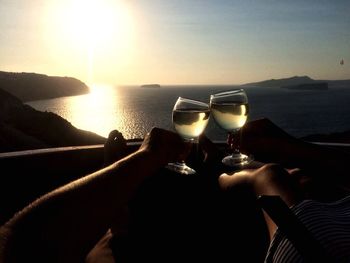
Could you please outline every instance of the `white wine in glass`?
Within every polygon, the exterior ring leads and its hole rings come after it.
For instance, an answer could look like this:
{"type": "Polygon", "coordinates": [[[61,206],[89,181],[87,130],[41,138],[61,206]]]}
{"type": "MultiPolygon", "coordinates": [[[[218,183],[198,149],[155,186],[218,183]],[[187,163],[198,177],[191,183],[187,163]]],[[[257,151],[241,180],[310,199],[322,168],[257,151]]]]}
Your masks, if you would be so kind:
{"type": "MultiPolygon", "coordinates": [[[[223,129],[228,132],[228,143],[231,148],[233,138],[238,136],[239,130],[243,127],[246,122],[248,117],[249,109],[248,99],[244,89],[237,89],[218,93],[211,95],[210,100],[210,105],[211,113],[216,123],[223,129]]],[[[238,166],[242,166],[248,164],[252,160],[252,156],[248,156],[240,153],[239,148],[230,149],[234,152],[230,155],[226,157],[221,161],[226,165],[233,167],[238,166]]]]}
{"type": "MultiPolygon", "coordinates": [[[[203,102],[190,99],[186,98],[179,97],[176,102],[173,109],[172,116],[172,120],[174,127],[176,131],[185,141],[192,142],[196,142],[205,129],[208,123],[210,114],[210,109],[208,104],[203,102]]],[[[185,161],[181,161],[183,162],[169,163],[167,166],[168,169],[175,171],[182,174],[193,174],[197,172],[194,169],[186,165],[185,161]]]]}

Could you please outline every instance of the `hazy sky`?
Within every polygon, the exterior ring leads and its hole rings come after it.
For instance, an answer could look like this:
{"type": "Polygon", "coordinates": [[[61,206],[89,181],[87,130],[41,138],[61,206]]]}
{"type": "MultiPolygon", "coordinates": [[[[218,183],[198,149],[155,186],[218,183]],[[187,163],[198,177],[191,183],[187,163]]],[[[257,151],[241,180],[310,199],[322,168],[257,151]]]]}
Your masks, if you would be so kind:
{"type": "Polygon", "coordinates": [[[87,82],[93,82],[115,84],[140,84],[149,83],[172,84],[236,84],[273,78],[306,75],[316,79],[350,79],[350,0],[344,0],[264,0],[86,0],[0,0],[0,70],[7,71],[44,73],[49,75],[72,76],[87,82]],[[340,65],[341,58],[345,61],[345,65],[340,65]]]}

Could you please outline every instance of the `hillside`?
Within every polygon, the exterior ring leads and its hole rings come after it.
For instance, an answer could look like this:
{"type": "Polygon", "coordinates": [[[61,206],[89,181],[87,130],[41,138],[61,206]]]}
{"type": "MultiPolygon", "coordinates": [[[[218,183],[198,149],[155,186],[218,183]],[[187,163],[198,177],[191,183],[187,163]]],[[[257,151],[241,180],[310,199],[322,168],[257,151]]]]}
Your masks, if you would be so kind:
{"type": "Polygon", "coordinates": [[[273,79],[256,82],[249,83],[242,85],[245,86],[250,86],[269,87],[279,87],[289,85],[295,85],[307,83],[311,83],[316,81],[307,76],[293,76],[295,77],[277,79],[273,79]]]}
{"type": "Polygon", "coordinates": [[[66,96],[70,96],[84,94],[89,92],[88,86],[79,80],[74,78],[68,77],[63,77],[49,76],[41,74],[31,73],[16,73],[0,71],[0,88],[10,93],[18,98],[24,102],[36,100],[47,99],[66,96]]]}
{"type": "Polygon", "coordinates": [[[241,86],[246,86],[267,87],[277,87],[294,86],[306,84],[324,83],[328,83],[329,87],[335,86],[335,85],[339,87],[340,85],[346,87],[350,87],[350,80],[315,80],[311,78],[308,76],[296,76],[288,78],[273,79],[256,82],[248,83],[241,86]]]}
{"type": "Polygon", "coordinates": [[[19,99],[5,91],[0,89],[0,152],[4,152],[33,149],[68,146],[102,144],[105,142],[105,138],[88,131],[78,129],[66,120],[56,114],[49,112],[40,112],[29,106],[22,103],[19,99]]]}

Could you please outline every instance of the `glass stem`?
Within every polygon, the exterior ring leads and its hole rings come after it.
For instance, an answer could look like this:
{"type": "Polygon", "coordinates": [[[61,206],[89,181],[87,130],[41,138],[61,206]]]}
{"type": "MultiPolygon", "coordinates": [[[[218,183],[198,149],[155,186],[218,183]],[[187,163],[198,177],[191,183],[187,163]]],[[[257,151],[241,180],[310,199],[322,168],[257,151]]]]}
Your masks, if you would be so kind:
{"type": "Polygon", "coordinates": [[[198,165],[200,163],[199,160],[199,142],[198,137],[192,145],[193,146],[195,147],[194,152],[194,161],[195,165],[198,165]]]}
{"type": "Polygon", "coordinates": [[[240,153],[239,146],[240,142],[239,144],[240,138],[240,134],[239,130],[235,130],[228,133],[227,143],[229,147],[230,151],[230,153],[235,154],[240,153]]]}
{"type": "MultiPolygon", "coordinates": [[[[198,152],[198,146],[199,138],[197,137],[195,138],[189,139],[185,139],[184,141],[191,144],[191,151],[189,157],[192,158],[191,160],[193,160],[193,158],[196,158],[197,160],[198,152]],[[193,146],[195,145],[197,146],[195,150],[194,151],[193,153],[193,146]]],[[[183,159],[183,164],[185,164],[185,162],[183,159]]],[[[196,159],[195,161],[197,161],[196,159]]]]}

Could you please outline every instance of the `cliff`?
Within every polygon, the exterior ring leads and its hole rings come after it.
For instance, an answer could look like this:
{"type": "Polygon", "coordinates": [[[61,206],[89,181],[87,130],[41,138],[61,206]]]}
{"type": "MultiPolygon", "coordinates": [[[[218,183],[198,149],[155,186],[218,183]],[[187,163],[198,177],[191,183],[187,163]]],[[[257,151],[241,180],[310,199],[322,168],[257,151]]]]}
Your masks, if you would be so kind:
{"type": "Polygon", "coordinates": [[[0,88],[8,92],[17,97],[24,102],[29,101],[54,98],[66,96],[70,96],[84,94],[89,92],[88,86],[79,80],[74,78],[68,77],[63,77],[49,76],[41,74],[31,73],[18,73],[6,72],[0,71],[0,88]]]}
{"type": "Polygon", "coordinates": [[[328,89],[328,85],[331,88],[335,86],[338,87],[342,86],[343,87],[350,87],[350,80],[347,79],[343,80],[317,80],[313,79],[308,76],[294,76],[294,77],[275,79],[266,80],[262,81],[249,83],[241,85],[244,87],[247,86],[247,87],[251,86],[260,87],[280,87],[296,89],[312,89],[314,85],[314,87],[321,86],[325,89],[325,85],[327,85],[326,89],[328,89]]]}
{"type": "Polygon", "coordinates": [[[249,83],[242,85],[245,86],[250,86],[269,87],[278,87],[290,85],[296,85],[303,84],[312,83],[316,80],[314,80],[307,76],[293,76],[295,77],[276,79],[264,80],[264,81],[249,83]]]}
{"type": "Polygon", "coordinates": [[[106,139],[94,133],[76,128],[66,120],[56,114],[49,112],[40,112],[29,106],[22,103],[22,101],[0,88],[0,152],[56,147],[84,145],[103,144],[106,139]]]}

